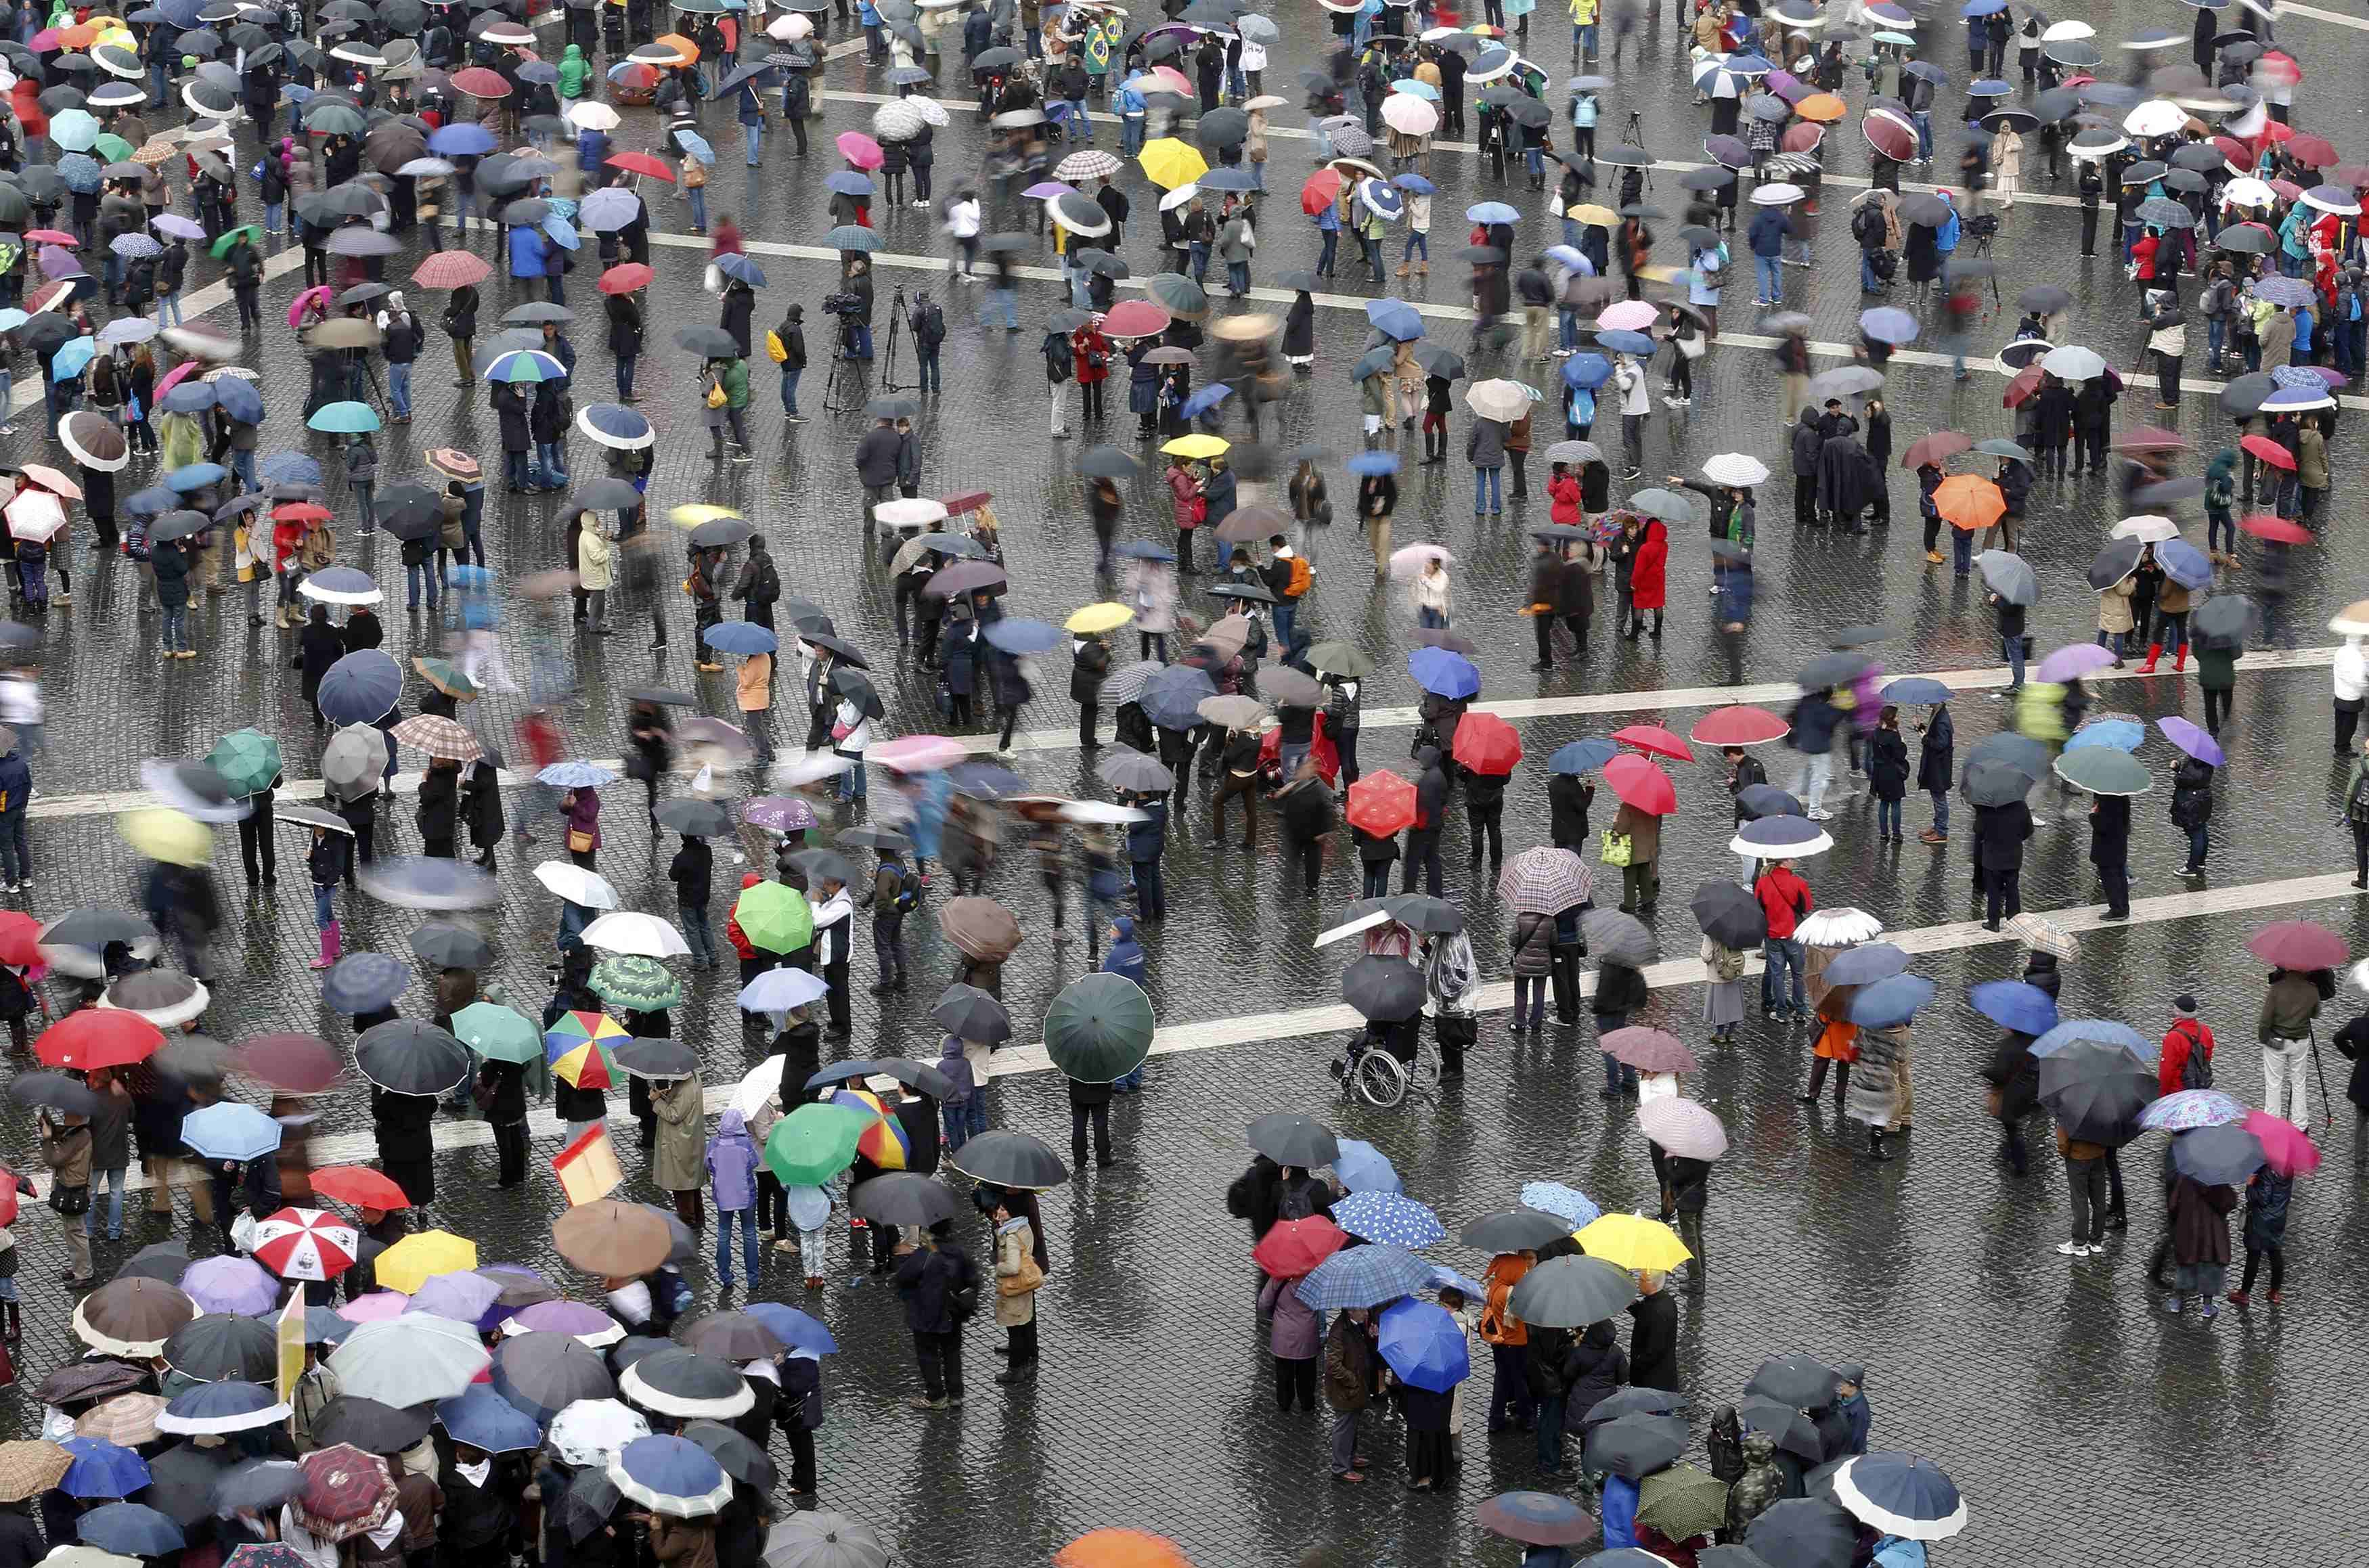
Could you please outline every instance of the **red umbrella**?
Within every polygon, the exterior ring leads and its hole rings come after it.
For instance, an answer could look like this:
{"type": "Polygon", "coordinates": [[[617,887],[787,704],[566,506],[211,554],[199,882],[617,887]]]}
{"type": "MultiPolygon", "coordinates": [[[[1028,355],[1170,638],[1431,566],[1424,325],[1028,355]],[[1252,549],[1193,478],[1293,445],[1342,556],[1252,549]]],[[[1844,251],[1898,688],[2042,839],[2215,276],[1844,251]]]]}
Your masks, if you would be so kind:
{"type": "Polygon", "coordinates": [[[2260,1110],[2248,1110],[2241,1124],[2243,1130],[2256,1137],[2262,1147],[2267,1164],[2277,1173],[2290,1177],[2312,1173],[2321,1162],[2321,1150],[2305,1130],[2286,1119],[2260,1110]]]}
{"type": "Polygon", "coordinates": [[[2349,961],[2349,948],[2342,938],[2326,928],[2307,921],[2276,921],[2253,933],[2245,943],[2246,950],[2263,962],[2278,967],[2305,972],[2340,967],[2349,961]]]}
{"type": "Polygon", "coordinates": [[[1652,761],[1635,754],[1622,754],[1607,764],[1604,773],[1607,783],[1620,801],[1650,815],[1660,816],[1676,811],[1675,785],[1652,761]]]}
{"type": "Polygon", "coordinates": [[[2175,433],[2157,428],[2146,427],[2127,432],[2112,443],[2118,452],[2173,452],[2189,450],[2190,443],[2175,433]]]}
{"type": "Polygon", "coordinates": [[[2250,514],[2240,521],[2239,527],[2245,532],[2266,541],[2286,544],[2315,544],[2317,541],[2310,532],[2299,523],[2270,514],[2250,514]]]}
{"type": "Polygon", "coordinates": [[[1253,1251],[1253,1262],[1274,1277],[1290,1279],[1305,1274],[1346,1244],[1347,1234],[1327,1216],[1319,1215],[1299,1219],[1282,1220],[1273,1225],[1253,1251]]]}
{"type": "MultiPolygon", "coordinates": [[[[1312,739],[1307,759],[1316,769],[1317,774],[1328,787],[1335,784],[1339,771],[1339,756],[1337,745],[1325,732],[1324,716],[1320,713],[1315,719],[1312,739]]],[[[1282,729],[1278,727],[1267,728],[1262,737],[1260,753],[1261,766],[1280,762],[1282,729]]]]}
{"type": "Polygon", "coordinates": [[[1327,167],[1316,171],[1303,184],[1300,194],[1300,202],[1304,214],[1314,216],[1337,200],[1343,183],[1342,177],[1336,170],[1327,167]]]}
{"type": "Polygon", "coordinates": [[[1387,837],[1412,826],[1415,820],[1415,787],[1412,783],[1386,769],[1365,773],[1349,787],[1345,817],[1351,825],[1377,837],[1387,837]]]}
{"type": "Polygon", "coordinates": [[[672,182],[675,177],[671,166],[653,155],[642,152],[629,151],[612,155],[605,160],[607,166],[672,182]]]}
{"type": "Polygon", "coordinates": [[[511,90],[509,82],[498,73],[486,67],[471,66],[453,73],[450,78],[450,85],[453,89],[472,97],[489,99],[508,97],[511,90]]]}
{"type": "Polygon", "coordinates": [[[468,250],[441,250],[429,255],[415,270],[412,280],[420,287],[440,290],[451,290],[477,284],[491,275],[492,268],[484,258],[468,250]]]}
{"type": "Polygon", "coordinates": [[[1913,158],[1917,147],[1917,139],[1914,129],[1887,115],[1871,113],[1862,119],[1861,125],[1862,132],[1869,144],[1878,153],[1896,162],[1906,162],[1913,158]]]}
{"type": "Polygon", "coordinates": [[[1673,732],[1663,727],[1648,725],[1632,725],[1614,731],[1610,738],[1633,747],[1645,753],[1688,761],[1695,760],[1691,748],[1673,732]]]}
{"type": "Polygon", "coordinates": [[[857,169],[866,171],[880,169],[885,160],[883,149],[874,138],[861,132],[849,131],[841,132],[835,139],[835,144],[841,155],[857,169]]]}
{"type": "Polygon", "coordinates": [[[1807,154],[1815,151],[1820,144],[1825,132],[1825,127],[1811,121],[1798,121],[1786,128],[1780,139],[1780,151],[1791,154],[1807,154]]]}
{"type": "Polygon", "coordinates": [[[629,293],[647,287],[655,280],[654,269],[645,264],[628,262],[611,267],[601,274],[598,281],[599,290],[605,294],[615,295],[629,293]]]}
{"type": "Polygon", "coordinates": [[[1148,300],[1128,300],[1116,304],[1104,317],[1100,327],[1105,335],[1114,338],[1131,338],[1154,336],[1165,330],[1173,319],[1165,309],[1148,300]]]}
{"type": "Polygon", "coordinates": [[[1747,705],[1736,705],[1716,710],[1705,715],[1694,727],[1691,738],[1696,743],[1717,747],[1747,747],[1783,738],[1791,727],[1785,719],[1763,709],[1747,705]]]}
{"type": "Polygon", "coordinates": [[[297,1461],[303,1475],[303,1488],[294,1500],[294,1514],[312,1534],[335,1542],[361,1535],[383,1522],[394,1506],[396,1488],[386,1461],[345,1443],[315,1450],[297,1461]]]}
{"type": "Polygon", "coordinates": [[[2019,408],[2037,392],[2043,373],[2036,361],[2020,371],[2009,383],[2002,395],[2002,407],[2019,408]]]}
{"type": "Polygon", "coordinates": [[[2245,436],[2240,443],[2244,451],[2281,470],[2293,471],[2296,466],[2295,459],[2281,443],[2265,435],[2256,434],[2245,436]]]}
{"type": "Polygon", "coordinates": [[[147,1059],[165,1041],[156,1025],[134,1013],[101,1007],[78,1010],[44,1030],[35,1042],[35,1054],[46,1065],[80,1071],[126,1065],[147,1059]]]}
{"type": "Polygon", "coordinates": [[[0,963],[21,967],[40,961],[36,945],[40,923],[20,911],[0,911],[0,963]]]}
{"type": "Polygon", "coordinates": [[[1471,712],[1459,722],[1451,751],[1453,760],[1478,774],[1508,775],[1524,754],[1518,732],[1507,722],[1488,712],[1471,712]]]}
{"type": "Polygon", "coordinates": [[[46,228],[27,231],[20,236],[24,241],[62,246],[70,248],[77,248],[81,243],[78,237],[69,233],[46,228]]]}
{"type": "Polygon", "coordinates": [[[1911,443],[1902,457],[1901,467],[1912,470],[1929,464],[1938,466],[1949,457],[1971,449],[1973,442],[1969,436],[1954,430],[1940,430],[1928,433],[1911,443]]]}
{"type": "Polygon", "coordinates": [[[2306,134],[2295,136],[2286,143],[2285,150],[2288,156],[2306,167],[2320,168],[2338,163],[2340,156],[2331,143],[2320,136],[2306,134]]]}
{"type": "Polygon", "coordinates": [[[393,1180],[375,1169],[359,1166],[327,1166],[311,1172],[311,1186],[315,1196],[329,1198],[381,1212],[392,1212],[411,1207],[410,1201],[393,1180]]]}
{"type": "Polygon", "coordinates": [[[298,1094],[320,1093],[340,1082],[343,1068],[338,1053],[326,1041],[302,1033],[275,1033],[258,1036],[240,1045],[236,1054],[241,1071],[280,1091],[298,1094]]]}

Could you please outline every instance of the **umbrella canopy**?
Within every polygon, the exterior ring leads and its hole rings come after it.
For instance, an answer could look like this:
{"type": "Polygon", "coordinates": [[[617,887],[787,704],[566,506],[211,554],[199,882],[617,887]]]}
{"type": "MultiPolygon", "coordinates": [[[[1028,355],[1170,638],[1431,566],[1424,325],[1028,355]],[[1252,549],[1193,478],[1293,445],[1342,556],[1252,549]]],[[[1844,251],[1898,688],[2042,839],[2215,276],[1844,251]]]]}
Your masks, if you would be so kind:
{"type": "Polygon", "coordinates": [[[1471,1374],[1468,1338],[1459,1319],[1436,1303],[1402,1299],[1381,1312],[1376,1348],[1395,1375],[1410,1386],[1439,1393],[1451,1390],[1471,1374]]]}
{"type": "Polygon", "coordinates": [[[1704,934],[1726,947],[1747,951],[1758,946],[1767,939],[1767,916],[1755,893],[1736,882],[1719,880],[1703,883],[1690,900],[1688,905],[1704,934]]]}
{"type": "Polygon", "coordinates": [[[1688,1424],[1682,1416],[1636,1413],[1619,1416],[1586,1431],[1583,1460],[1589,1471],[1613,1473],[1634,1482],[1669,1466],[1688,1446],[1688,1424]]]}
{"type": "Polygon", "coordinates": [[[1355,1193],[1334,1204],[1332,1218],[1344,1231],[1371,1241],[1418,1250],[1446,1238],[1445,1230],[1428,1207],[1394,1192],[1371,1190],[1355,1193]]]}
{"type": "Polygon", "coordinates": [[[1303,1303],[1319,1311],[1377,1307],[1423,1290],[1429,1284],[1430,1269],[1410,1251],[1385,1242],[1345,1249],[1331,1255],[1301,1279],[1295,1291],[1303,1303]]]}
{"type": "Polygon", "coordinates": [[[1139,1066],[1147,1057],[1155,1024],[1152,1008],[1142,988],[1122,975],[1100,973],[1082,976],[1065,986],[1048,1009],[1045,1020],[1045,1044],[1053,1064],[1074,1081],[1091,1083],[1114,1082],[1139,1066]]]}
{"type": "Polygon", "coordinates": [[[1665,1272],[1692,1255],[1668,1226],[1636,1215],[1614,1213],[1602,1215],[1579,1230],[1576,1237],[1584,1252],[1631,1271],[1665,1272]]]}
{"type": "Polygon", "coordinates": [[[1564,1255],[1542,1262],[1526,1273],[1514,1288],[1510,1308],[1524,1322],[1548,1327],[1580,1328],[1613,1318],[1625,1310],[1637,1295],[1635,1281],[1626,1271],[1600,1257],[1564,1255]]]}
{"type": "Polygon", "coordinates": [[[1951,1479],[1929,1461],[1906,1453],[1880,1451],[1849,1458],[1834,1472],[1833,1497],[1843,1508],[1881,1533],[1916,1540],[1944,1539],[1962,1531],[1967,1521],[1967,1508],[1951,1479]]]}
{"type": "Polygon", "coordinates": [[[2118,1148],[2139,1132],[2138,1116],[2156,1096],[2157,1078],[2145,1063],[2120,1046],[2078,1042],[2042,1058],[2039,1095],[2071,1139],[2118,1148]]]}
{"type": "Polygon", "coordinates": [[[1310,1170],[1333,1163],[1339,1156],[1339,1146],[1333,1130],[1302,1116],[1278,1112],[1263,1116],[1250,1124],[1246,1134],[1253,1149],[1282,1165],[1310,1170]]]}

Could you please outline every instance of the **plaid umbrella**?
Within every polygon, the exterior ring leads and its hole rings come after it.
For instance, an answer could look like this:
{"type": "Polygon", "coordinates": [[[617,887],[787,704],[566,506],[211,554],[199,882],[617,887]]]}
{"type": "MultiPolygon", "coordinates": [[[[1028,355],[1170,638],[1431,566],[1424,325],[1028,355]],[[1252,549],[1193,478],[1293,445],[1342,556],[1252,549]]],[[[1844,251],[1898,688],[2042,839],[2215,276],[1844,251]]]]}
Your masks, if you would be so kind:
{"type": "Polygon", "coordinates": [[[1548,846],[1539,846],[1521,853],[1507,863],[1498,880],[1497,894],[1515,912],[1554,915],[1592,898],[1592,872],[1574,852],[1548,846]]]}
{"type": "Polygon", "coordinates": [[[1709,1473],[1689,1464],[1677,1464],[1646,1477],[1641,1483],[1636,1518],[1673,1541],[1684,1542],[1693,1537],[1711,1534],[1725,1525],[1728,1485],[1709,1473]]]}
{"type": "Polygon", "coordinates": [[[71,1457],[53,1441],[19,1439],[0,1444],[0,1502],[12,1503],[29,1499],[59,1484],[72,1462],[71,1457]]]}
{"type": "Polygon", "coordinates": [[[297,1520],[311,1533],[328,1541],[342,1541],[363,1534],[383,1523],[395,1502],[395,1482],[385,1460],[342,1444],[314,1451],[298,1460],[304,1476],[304,1488],[293,1501],[297,1520]]]}
{"type": "Polygon", "coordinates": [[[2017,915],[2007,926],[2008,932],[2039,951],[2050,953],[2062,960],[2069,960],[2077,956],[2079,949],[2077,940],[2061,925],[2045,917],[2028,912],[2017,915]]]}
{"type": "Polygon", "coordinates": [[[156,1420],[167,1402],[159,1395],[128,1391],[113,1397],[84,1413],[74,1424],[76,1435],[134,1448],[155,1439],[159,1434],[156,1420]]]}
{"type": "Polygon", "coordinates": [[[1404,1248],[1384,1242],[1343,1250],[1324,1261],[1302,1279],[1296,1291],[1303,1303],[1319,1311],[1378,1306],[1427,1288],[1430,1276],[1428,1266],[1404,1248]]]}
{"type": "Polygon", "coordinates": [[[595,967],[589,980],[589,989],[603,1000],[617,1006],[639,1013],[671,1007],[682,1000],[681,983],[656,959],[636,955],[606,958],[595,967]]]}

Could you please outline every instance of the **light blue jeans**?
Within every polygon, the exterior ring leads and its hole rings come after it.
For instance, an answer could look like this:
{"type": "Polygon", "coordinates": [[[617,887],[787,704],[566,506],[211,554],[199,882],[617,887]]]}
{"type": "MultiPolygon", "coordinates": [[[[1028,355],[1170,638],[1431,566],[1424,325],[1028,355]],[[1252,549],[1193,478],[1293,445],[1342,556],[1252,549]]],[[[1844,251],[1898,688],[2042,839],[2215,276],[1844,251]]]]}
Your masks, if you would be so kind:
{"type": "Polygon", "coordinates": [[[386,365],[388,398],[393,415],[406,419],[411,415],[411,361],[390,362],[386,365]]]}
{"type": "Polygon", "coordinates": [[[1782,301],[1781,260],[1780,257],[1768,257],[1755,256],[1757,284],[1760,298],[1771,301],[1782,301]]]}
{"type": "Polygon", "coordinates": [[[729,1287],[734,1281],[731,1255],[731,1240],[736,1220],[741,1230],[746,1276],[753,1287],[760,1274],[760,1239],[755,1208],[751,1207],[717,1210],[716,1250],[717,1277],[720,1285],[729,1287]]]}
{"type": "Polygon", "coordinates": [[[109,1192],[106,1233],[110,1240],[121,1237],[126,1173],[125,1167],[119,1167],[112,1170],[92,1173],[93,1203],[83,1218],[83,1231],[86,1236],[95,1235],[94,1222],[97,1218],[97,1189],[103,1184],[109,1192]]]}
{"type": "Polygon", "coordinates": [[[1502,469],[1498,467],[1476,467],[1474,471],[1475,482],[1475,513],[1494,513],[1502,510],[1502,469]]]}
{"type": "Polygon", "coordinates": [[[1762,987],[1763,1011],[1773,1013],[1788,1002],[1787,971],[1791,973],[1790,1005],[1798,1011],[1805,1007],[1804,976],[1805,950],[1799,939],[1770,936],[1764,943],[1765,967],[1762,987]]]}

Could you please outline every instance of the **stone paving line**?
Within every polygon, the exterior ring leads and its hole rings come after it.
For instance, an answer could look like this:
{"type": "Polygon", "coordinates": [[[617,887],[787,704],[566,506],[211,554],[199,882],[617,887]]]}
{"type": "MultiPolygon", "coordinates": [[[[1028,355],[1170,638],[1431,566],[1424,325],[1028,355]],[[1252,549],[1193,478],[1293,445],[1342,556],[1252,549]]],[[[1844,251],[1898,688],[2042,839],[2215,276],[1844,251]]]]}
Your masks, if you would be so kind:
{"type": "MultiPolygon", "coordinates": [[[[1680,688],[1657,691],[1611,691],[1476,704],[1472,709],[1515,721],[1599,714],[1643,714],[1756,704],[1788,704],[1800,693],[1796,683],[1779,681],[1747,685],[1680,688]]],[[[39,796],[26,807],[31,819],[53,819],[109,814],[165,805],[162,798],[144,789],[39,796]]],[[[1078,750],[1077,728],[1070,727],[1016,733],[1007,751],[987,734],[955,738],[971,755],[987,756],[1078,750]]],[[[2334,648],[2311,647],[2249,653],[2237,661],[2239,671],[2276,673],[2325,668],[2333,664],[2334,648]]],[[[1887,671],[1888,680],[1920,674],[1963,692],[2002,688],[2008,677],[2003,666],[1936,671],[1887,671]]],[[[1363,710],[1360,729],[1413,728],[1420,720],[1415,707],[1397,706],[1363,710]]],[[[2125,680],[2189,680],[2195,672],[2161,670],[2146,676],[2134,665],[2122,670],[2105,670],[2085,678],[2089,684],[2125,680]]],[[[321,779],[289,780],[277,793],[281,798],[303,801],[322,797],[321,779]]],[[[398,793],[416,791],[423,773],[406,769],[397,773],[393,784],[398,793]]],[[[589,759],[612,772],[622,773],[623,758],[589,759]]],[[[523,788],[531,780],[515,773],[503,781],[508,788],[523,788]]]]}
{"type": "MultiPolygon", "coordinates": [[[[2341,872],[2132,898],[2128,921],[2104,922],[2102,903],[2045,911],[2049,919],[2074,933],[2280,909],[2356,897],[2351,879],[2341,872]]],[[[1364,1018],[1344,1002],[1180,1024],[1156,1030],[1149,1054],[1159,1057],[1360,1030],[1364,1018]]],[[[2008,931],[1991,932],[1980,921],[1969,920],[1917,928],[1886,930],[1883,938],[1912,954],[1943,953],[2020,942],[2008,931]]],[[[378,1154],[374,1134],[343,1134],[315,1139],[307,1147],[315,1165],[373,1162],[378,1154]]],[[[1054,1067],[1042,1041],[997,1051],[993,1068],[994,1079],[1053,1072],[1054,1067]]],[[[1650,990],[1690,988],[1703,982],[1702,961],[1688,956],[1650,964],[1642,971],[1650,990]]],[[[439,1120],[432,1130],[438,1152],[492,1146],[492,1127],[483,1120],[439,1120]]],[[[1514,1001],[1511,979],[1484,983],[1477,993],[1479,1013],[1506,1012],[1514,1001]]],[[[536,1107],[526,1117],[529,1138],[556,1137],[566,1124],[547,1107],[536,1107]]],[[[704,1114],[712,1119],[729,1107],[737,1082],[704,1088],[704,1114]]],[[[127,1172],[127,1190],[144,1190],[150,1184],[143,1170],[127,1172]]],[[[1593,995],[1597,975],[1592,968],[1580,976],[1579,995],[1593,995]]],[[[1757,954],[1747,960],[1745,978],[1759,974],[1764,966],[1757,954]]],[[[36,1183],[45,1194],[48,1177],[36,1173],[36,1183]]]]}
{"type": "MultiPolygon", "coordinates": [[[[841,253],[824,246],[744,238],[743,246],[750,254],[838,264],[841,253]]],[[[875,270],[886,267],[943,275],[950,269],[947,258],[876,250],[867,256],[875,270]]],[[[1902,348],[1892,352],[1888,363],[1949,369],[1959,362],[1951,353],[1902,348]]],[[[1714,342],[1717,347],[1775,349],[1783,342],[1778,336],[1722,329],[1714,342]]],[[[1477,313],[1468,306],[1402,300],[1424,317],[1471,322],[1477,313]]],[[[706,235],[654,231],[648,236],[652,245],[704,251],[712,248],[712,239],[706,235]]],[[[1313,292],[1310,297],[1319,307],[1360,312],[1380,296],[1358,296],[1313,292]]],[[[1812,338],[1806,346],[1814,357],[1849,361],[1858,358],[1860,345],[1812,338]]],[[[1968,371],[2009,379],[2014,373],[1986,354],[1969,354],[1963,362],[1968,371]]],[[[1296,297],[1292,291],[1253,284],[1247,297],[1288,306],[1296,297]]],[[[1023,279],[1067,283],[1059,269],[1024,265],[1013,268],[1014,275],[1023,279]]],[[[2220,381],[2182,376],[2182,394],[2218,395],[2227,383],[2220,381]]],[[[2369,395],[2345,395],[2337,400],[2345,406],[2369,409],[2369,395]]],[[[1144,278],[1118,280],[1119,290],[1143,292],[1144,278]]],[[[2135,369],[2124,374],[2126,383],[2137,385],[2142,373],[2135,369]]],[[[1511,314],[1502,320],[1518,323],[1511,314]]]]}

